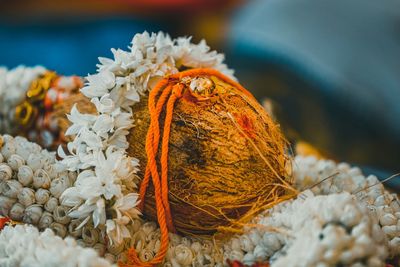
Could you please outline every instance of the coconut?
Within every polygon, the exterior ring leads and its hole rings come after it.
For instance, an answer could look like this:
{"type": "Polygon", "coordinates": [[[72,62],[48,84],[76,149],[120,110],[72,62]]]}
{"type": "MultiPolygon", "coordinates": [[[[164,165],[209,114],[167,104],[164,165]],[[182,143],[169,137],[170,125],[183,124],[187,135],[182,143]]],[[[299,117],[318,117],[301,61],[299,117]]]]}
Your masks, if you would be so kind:
{"type": "MultiPolygon", "coordinates": [[[[128,137],[129,145],[128,154],[139,159],[141,163],[141,174],[144,178],[149,157],[146,142],[148,134],[152,132],[151,119],[157,120],[161,137],[165,138],[164,130],[167,119],[167,103],[160,105],[161,111],[157,118],[148,107],[160,100],[161,93],[170,88],[180,88],[178,95],[174,90],[167,98],[175,94],[176,101],[172,104],[169,132],[169,137],[165,142],[168,150],[167,164],[161,165],[162,144],[163,140],[158,140],[158,146],[154,148],[156,165],[160,173],[163,167],[167,173],[167,190],[163,190],[168,200],[162,204],[167,207],[166,213],[170,212],[173,225],[178,232],[190,235],[209,235],[221,230],[232,230],[249,220],[258,212],[288,197],[288,189],[291,183],[288,173],[288,157],[286,153],[286,142],[278,126],[251,94],[238,84],[215,71],[199,69],[186,71],[168,77],[158,82],[159,95],[155,92],[142,96],[141,101],[133,106],[134,125],[128,137]]],[[[153,182],[141,186],[143,213],[147,218],[157,221],[156,195],[153,182]]],[[[64,102],[63,107],[70,107],[74,103],[78,103],[77,109],[90,113],[91,106],[95,110],[92,103],[82,98],[69,104],[64,102]]],[[[59,110],[58,115],[67,113],[59,110]]]]}

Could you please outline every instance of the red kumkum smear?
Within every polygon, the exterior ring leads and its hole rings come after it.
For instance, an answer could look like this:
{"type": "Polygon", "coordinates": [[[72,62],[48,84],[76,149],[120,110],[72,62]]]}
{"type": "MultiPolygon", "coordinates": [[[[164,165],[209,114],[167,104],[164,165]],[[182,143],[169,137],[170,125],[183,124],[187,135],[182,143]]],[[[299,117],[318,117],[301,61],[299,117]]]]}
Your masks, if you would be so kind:
{"type": "Polygon", "coordinates": [[[241,114],[235,113],[234,116],[238,124],[241,128],[246,134],[249,137],[253,139],[256,137],[256,133],[254,131],[254,127],[253,123],[249,117],[244,114],[241,114]]]}

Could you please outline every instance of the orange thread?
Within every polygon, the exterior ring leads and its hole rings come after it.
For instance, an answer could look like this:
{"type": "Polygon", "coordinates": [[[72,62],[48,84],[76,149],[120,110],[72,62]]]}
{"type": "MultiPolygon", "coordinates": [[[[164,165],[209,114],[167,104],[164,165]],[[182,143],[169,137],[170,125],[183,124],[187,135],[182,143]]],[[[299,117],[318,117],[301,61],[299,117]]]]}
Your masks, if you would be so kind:
{"type": "Polygon", "coordinates": [[[120,266],[140,266],[147,267],[156,265],[163,262],[169,246],[169,231],[175,232],[172,219],[168,198],[168,147],[174,107],[176,101],[182,97],[184,86],[180,81],[183,77],[204,76],[214,76],[235,87],[248,96],[254,98],[246,89],[239,84],[216,70],[205,68],[193,69],[173,74],[159,81],[149,94],[148,105],[150,117],[150,124],[146,138],[146,144],[147,164],[144,177],[139,190],[140,199],[139,208],[143,211],[146,191],[151,178],[155,191],[154,193],[156,204],[158,222],[160,227],[161,237],[160,248],[156,256],[150,262],[142,262],[139,258],[134,248],[128,249],[128,260],[127,264],[119,263],[120,266]],[[161,155],[160,159],[161,173],[160,177],[156,160],[160,141],[160,126],[159,119],[164,107],[166,110],[161,146],[161,155]]]}

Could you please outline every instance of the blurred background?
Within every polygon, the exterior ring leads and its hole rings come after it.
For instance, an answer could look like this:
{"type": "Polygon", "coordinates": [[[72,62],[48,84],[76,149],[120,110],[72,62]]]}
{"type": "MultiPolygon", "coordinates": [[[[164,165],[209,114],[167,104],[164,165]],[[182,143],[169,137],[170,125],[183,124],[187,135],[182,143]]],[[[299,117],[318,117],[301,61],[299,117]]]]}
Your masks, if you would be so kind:
{"type": "MultiPolygon", "coordinates": [[[[97,56],[111,57],[110,47],[126,49],[135,33],[164,31],[175,37],[183,35],[192,36],[195,43],[204,38],[211,47],[225,53],[228,65],[236,71],[236,75],[242,84],[256,95],[267,107],[271,108],[292,144],[301,141],[309,143],[325,155],[339,161],[345,161],[362,166],[367,173],[374,173],[384,179],[400,170],[400,1],[396,0],[218,0],[57,0],[15,0],[11,1],[0,1],[0,65],[12,68],[20,64],[31,66],[40,64],[61,74],[85,76],[96,71],[97,56]]],[[[400,188],[400,183],[395,178],[389,185],[400,188]]]]}

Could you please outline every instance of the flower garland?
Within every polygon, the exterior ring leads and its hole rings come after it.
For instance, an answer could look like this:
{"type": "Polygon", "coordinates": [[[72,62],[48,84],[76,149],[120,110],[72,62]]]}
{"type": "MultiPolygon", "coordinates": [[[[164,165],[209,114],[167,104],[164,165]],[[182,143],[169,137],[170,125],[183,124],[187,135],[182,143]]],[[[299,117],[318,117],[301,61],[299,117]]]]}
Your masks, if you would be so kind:
{"type": "Polygon", "coordinates": [[[11,133],[14,128],[13,124],[15,114],[9,110],[14,110],[16,106],[24,100],[27,91],[31,83],[41,75],[45,73],[46,69],[41,66],[31,67],[19,66],[14,69],[10,70],[4,67],[0,68],[0,133],[11,133]]]}
{"type": "Polygon", "coordinates": [[[80,90],[96,106],[97,115],[81,114],[75,106],[68,117],[72,124],[65,134],[75,136],[74,140],[67,145],[68,154],[60,147],[57,152],[69,170],[80,171],[74,186],[62,194],[63,202],[73,203],[75,210],[68,215],[74,218],[83,219],[83,224],[92,220],[95,227],[105,227],[111,242],[120,243],[126,238],[130,237],[127,225],[140,214],[136,207],[138,200],[137,187],[139,180],[136,174],[138,170],[138,160],[127,155],[126,151],[128,147],[127,136],[133,124],[131,107],[140,100],[140,95],[145,93],[159,80],[167,75],[179,72],[183,68],[196,68],[207,67],[216,69],[231,77],[234,73],[223,63],[224,55],[211,51],[203,40],[198,44],[191,43],[189,38],[172,39],[164,33],[152,34],[146,32],[134,36],[130,50],[111,49],[115,59],[99,58],[98,73],[87,77],[87,84],[80,90]],[[107,212],[116,215],[107,217],[107,212]]]}
{"type": "Polygon", "coordinates": [[[63,135],[60,131],[57,122],[50,116],[54,111],[55,105],[60,104],[73,93],[77,91],[82,85],[82,80],[76,76],[61,76],[40,66],[32,67],[18,66],[17,68],[9,70],[5,68],[0,68],[0,133],[16,135],[23,135],[47,148],[53,148],[63,141],[63,135]]]}

